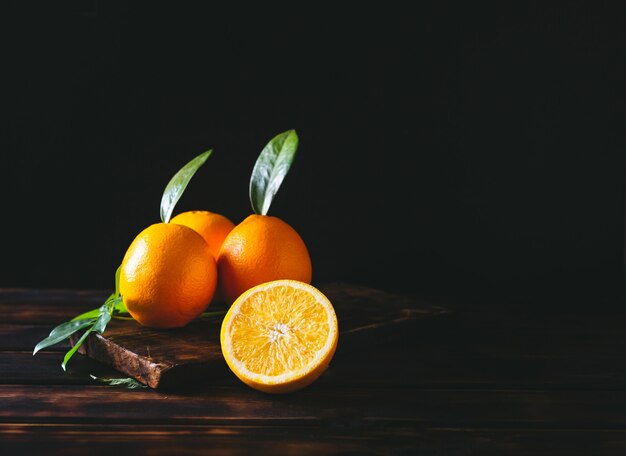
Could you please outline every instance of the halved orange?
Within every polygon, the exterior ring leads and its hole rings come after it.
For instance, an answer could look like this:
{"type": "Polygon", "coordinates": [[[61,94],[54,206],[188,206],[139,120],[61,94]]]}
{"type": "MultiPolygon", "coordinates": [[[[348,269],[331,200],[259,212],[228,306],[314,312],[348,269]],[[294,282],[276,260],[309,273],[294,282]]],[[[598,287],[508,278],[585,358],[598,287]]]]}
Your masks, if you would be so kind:
{"type": "Polygon", "coordinates": [[[221,346],[223,355],[229,367],[237,377],[252,388],[269,393],[284,393],[294,391],[311,384],[326,370],[336,350],[338,338],[338,325],[334,308],[325,295],[312,285],[294,280],[277,280],[258,285],[247,290],[232,304],[223,321],[221,329],[221,346]]]}

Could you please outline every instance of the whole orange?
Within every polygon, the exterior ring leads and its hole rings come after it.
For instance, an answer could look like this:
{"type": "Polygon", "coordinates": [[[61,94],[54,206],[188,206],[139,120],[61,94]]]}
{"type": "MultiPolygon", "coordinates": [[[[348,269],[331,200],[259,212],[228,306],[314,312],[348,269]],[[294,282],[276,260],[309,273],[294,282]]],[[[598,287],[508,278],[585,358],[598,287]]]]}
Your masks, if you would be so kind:
{"type": "Polygon", "coordinates": [[[124,303],[132,317],[142,325],[158,328],[170,328],[184,326],[203,312],[212,300],[217,285],[217,272],[216,263],[206,242],[200,234],[188,227],[170,223],[157,223],[150,226],[137,235],[128,248],[122,262],[119,280],[119,287],[124,303]]]}
{"type": "Polygon", "coordinates": [[[281,279],[290,279],[310,283],[312,278],[312,269],[310,257],[305,244],[300,236],[289,224],[274,216],[260,215],[253,214],[249,216],[232,230],[223,242],[218,258],[218,278],[221,291],[230,304],[245,291],[252,287],[269,281],[281,279]]]}
{"type": "Polygon", "coordinates": [[[215,259],[217,259],[221,246],[225,238],[235,226],[233,222],[223,215],[207,211],[188,211],[176,215],[169,222],[189,227],[201,234],[207,243],[215,259]]]}

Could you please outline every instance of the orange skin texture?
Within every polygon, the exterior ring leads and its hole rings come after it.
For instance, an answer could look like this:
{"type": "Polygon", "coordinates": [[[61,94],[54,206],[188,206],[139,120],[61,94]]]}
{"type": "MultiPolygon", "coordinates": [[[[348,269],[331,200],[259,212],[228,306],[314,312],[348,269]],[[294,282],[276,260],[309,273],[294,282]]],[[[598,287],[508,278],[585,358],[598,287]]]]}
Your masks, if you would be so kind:
{"type": "Polygon", "coordinates": [[[256,285],[274,280],[285,279],[298,280],[302,282],[311,283],[312,275],[312,269],[310,257],[304,241],[292,227],[277,217],[252,214],[233,229],[223,242],[218,258],[218,270],[219,288],[227,303],[233,303],[242,293],[256,285]]]}
{"type": "Polygon", "coordinates": [[[185,226],[169,223],[158,223],[150,226],[137,235],[127,250],[121,265],[119,287],[124,302],[131,316],[142,325],[157,328],[171,328],[184,326],[203,312],[211,302],[217,286],[217,270],[216,263],[204,238],[194,230],[185,226]]]}
{"type": "Polygon", "coordinates": [[[177,215],[170,220],[171,223],[187,226],[200,234],[204,238],[208,245],[214,258],[217,259],[221,246],[225,238],[235,226],[233,222],[223,215],[207,211],[187,211],[177,215]]]}

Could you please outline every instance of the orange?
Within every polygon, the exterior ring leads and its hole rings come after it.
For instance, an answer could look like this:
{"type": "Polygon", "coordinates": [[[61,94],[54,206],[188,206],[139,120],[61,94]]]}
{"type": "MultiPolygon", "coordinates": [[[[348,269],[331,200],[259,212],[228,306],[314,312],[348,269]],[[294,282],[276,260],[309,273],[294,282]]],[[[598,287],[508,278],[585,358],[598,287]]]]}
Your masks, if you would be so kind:
{"type": "Polygon", "coordinates": [[[235,225],[232,221],[223,215],[207,211],[188,211],[176,215],[169,222],[189,227],[201,234],[207,243],[216,260],[221,246],[226,237],[235,225]]]}
{"type": "Polygon", "coordinates": [[[278,280],[255,286],[240,296],[229,309],[222,323],[220,338],[223,355],[229,367],[238,378],[251,387],[269,393],[285,393],[300,389],[312,383],[324,372],[332,359],[338,343],[338,323],[332,303],[317,289],[307,283],[290,280],[278,280]]]}
{"type": "Polygon", "coordinates": [[[217,270],[215,261],[206,242],[200,234],[185,226],[169,223],[156,223],[143,230],[132,242],[126,252],[122,262],[119,280],[119,287],[124,303],[132,317],[142,325],[157,328],[170,328],[184,326],[203,312],[212,300],[216,288],[217,278],[217,270]]]}
{"type": "Polygon", "coordinates": [[[221,292],[230,304],[245,291],[256,285],[277,279],[291,279],[310,283],[312,278],[312,268],[309,253],[301,237],[291,226],[277,217],[253,214],[249,216],[232,230],[223,242],[218,258],[218,275],[221,292]]]}

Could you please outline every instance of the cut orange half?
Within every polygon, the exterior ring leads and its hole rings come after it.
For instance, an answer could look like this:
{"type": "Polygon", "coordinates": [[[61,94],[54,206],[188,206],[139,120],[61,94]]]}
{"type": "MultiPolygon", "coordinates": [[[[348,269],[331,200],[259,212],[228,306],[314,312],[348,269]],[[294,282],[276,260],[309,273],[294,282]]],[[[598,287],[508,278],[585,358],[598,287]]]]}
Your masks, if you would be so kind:
{"type": "Polygon", "coordinates": [[[251,387],[269,393],[286,393],[305,387],[317,379],[327,368],[336,350],[338,338],[338,324],[333,306],[323,293],[313,286],[303,282],[292,280],[277,280],[258,285],[246,291],[232,304],[223,321],[221,329],[221,346],[224,357],[229,367],[238,378],[251,387]]]}

